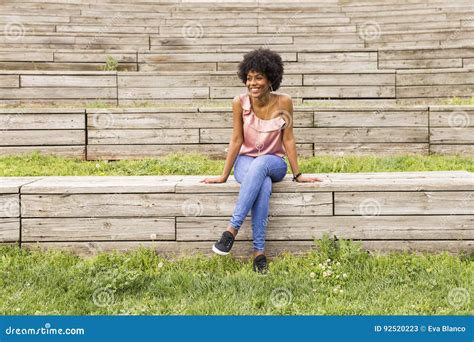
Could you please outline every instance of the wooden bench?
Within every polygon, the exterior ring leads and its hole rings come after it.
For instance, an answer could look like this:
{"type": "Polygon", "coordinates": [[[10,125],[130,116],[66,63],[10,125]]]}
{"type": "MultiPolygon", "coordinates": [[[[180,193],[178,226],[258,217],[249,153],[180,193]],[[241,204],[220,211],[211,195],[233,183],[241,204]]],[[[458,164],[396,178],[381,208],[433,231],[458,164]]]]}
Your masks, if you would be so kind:
{"type": "MultiPolygon", "coordinates": [[[[44,248],[69,250],[79,254],[93,254],[104,251],[134,249],[141,246],[152,248],[162,254],[193,254],[199,252],[211,255],[211,246],[228,224],[238,195],[239,185],[231,176],[227,183],[208,185],[198,182],[206,176],[133,176],[127,177],[0,177],[0,242],[5,243],[17,243],[24,248],[44,248]]],[[[267,239],[267,253],[273,255],[286,251],[298,253],[314,248],[313,240],[321,238],[324,234],[360,241],[366,249],[384,251],[402,250],[440,252],[472,252],[474,236],[474,174],[462,171],[448,172],[434,172],[361,173],[357,174],[319,174],[324,182],[311,184],[294,183],[287,177],[281,182],[273,184],[267,239]]],[[[251,229],[249,216],[244,223],[233,250],[234,255],[251,255],[251,229]]]]}

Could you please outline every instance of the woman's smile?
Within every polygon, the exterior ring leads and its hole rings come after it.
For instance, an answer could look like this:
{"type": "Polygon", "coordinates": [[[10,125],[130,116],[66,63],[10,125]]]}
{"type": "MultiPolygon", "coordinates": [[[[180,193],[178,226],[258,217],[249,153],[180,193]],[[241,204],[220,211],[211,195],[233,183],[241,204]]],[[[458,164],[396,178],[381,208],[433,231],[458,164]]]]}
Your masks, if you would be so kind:
{"type": "Polygon", "coordinates": [[[251,94],[254,95],[258,95],[260,92],[260,88],[258,87],[250,87],[249,89],[251,94]]]}

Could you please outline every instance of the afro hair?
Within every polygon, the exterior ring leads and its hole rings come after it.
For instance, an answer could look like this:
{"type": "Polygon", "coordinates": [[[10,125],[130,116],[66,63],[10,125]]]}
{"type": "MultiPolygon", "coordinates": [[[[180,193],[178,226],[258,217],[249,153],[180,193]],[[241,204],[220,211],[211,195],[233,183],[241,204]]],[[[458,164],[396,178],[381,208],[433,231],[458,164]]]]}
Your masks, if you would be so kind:
{"type": "Polygon", "coordinates": [[[238,67],[238,75],[242,82],[246,84],[248,72],[252,71],[261,73],[265,75],[271,83],[273,90],[277,90],[280,86],[283,76],[284,69],[282,60],[279,54],[269,49],[259,48],[244,55],[244,59],[240,63],[238,67]]]}

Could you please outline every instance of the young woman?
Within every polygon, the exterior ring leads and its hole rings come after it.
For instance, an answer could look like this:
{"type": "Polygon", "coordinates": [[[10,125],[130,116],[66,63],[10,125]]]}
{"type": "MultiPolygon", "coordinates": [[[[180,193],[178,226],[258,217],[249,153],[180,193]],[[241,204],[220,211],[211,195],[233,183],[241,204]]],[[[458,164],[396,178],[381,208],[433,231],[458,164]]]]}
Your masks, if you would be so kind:
{"type": "Polygon", "coordinates": [[[283,75],[283,65],[281,57],[276,53],[268,49],[259,48],[246,54],[238,69],[238,75],[247,88],[247,93],[235,97],[232,104],[233,116],[233,131],[222,176],[215,178],[207,178],[201,181],[207,184],[226,182],[235,162],[234,177],[241,186],[237,202],[232,217],[226,230],[212,248],[214,252],[220,255],[226,255],[230,252],[236,236],[247,215],[251,209],[254,257],[253,270],[265,274],[267,270],[267,261],[264,254],[266,227],[268,221],[269,201],[272,191],[272,182],[280,182],[287,173],[287,165],[284,157],[287,155],[293,174],[293,181],[302,182],[311,182],[322,181],[318,178],[303,176],[299,171],[295,141],[292,124],[293,110],[292,99],[288,95],[273,93],[279,88],[283,75]]]}

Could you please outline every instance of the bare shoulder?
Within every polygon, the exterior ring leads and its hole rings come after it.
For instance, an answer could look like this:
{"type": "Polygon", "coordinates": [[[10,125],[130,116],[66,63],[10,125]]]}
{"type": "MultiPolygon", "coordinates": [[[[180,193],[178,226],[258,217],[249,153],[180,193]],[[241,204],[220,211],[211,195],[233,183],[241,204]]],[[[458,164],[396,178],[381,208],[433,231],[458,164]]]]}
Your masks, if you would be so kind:
{"type": "Polygon", "coordinates": [[[293,108],[293,102],[291,96],[287,94],[282,93],[278,93],[279,98],[281,106],[286,109],[289,110],[293,108]]]}
{"type": "Polygon", "coordinates": [[[240,96],[238,95],[234,97],[232,101],[232,107],[235,109],[241,108],[241,103],[240,96]]]}
{"type": "Polygon", "coordinates": [[[240,95],[237,95],[233,98],[232,103],[234,104],[238,103],[239,105],[241,102],[240,95]]]}
{"type": "Polygon", "coordinates": [[[239,95],[235,96],[232,100],[232,108],[234,109],[238,109],[238,108],[242,109],[242,103],[240,101],[240,96],[239,95]]]}

